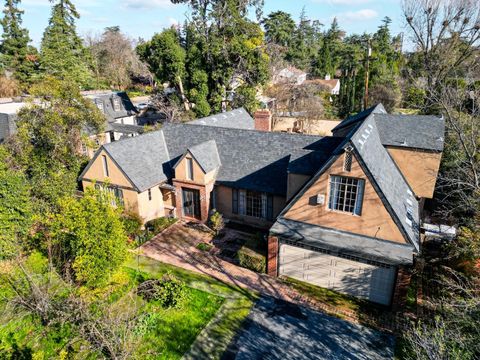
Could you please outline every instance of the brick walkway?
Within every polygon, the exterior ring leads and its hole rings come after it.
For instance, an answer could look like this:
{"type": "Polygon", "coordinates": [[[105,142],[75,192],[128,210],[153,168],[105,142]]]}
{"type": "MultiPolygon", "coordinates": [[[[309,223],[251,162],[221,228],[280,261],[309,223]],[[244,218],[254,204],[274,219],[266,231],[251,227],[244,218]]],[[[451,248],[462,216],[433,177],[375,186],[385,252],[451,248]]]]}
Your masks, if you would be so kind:
{"type": "Polygon", "coordinates": [[[267,295],[293,302],[301,302],[302,296],[280,281],[265,274],[259,274],[249,270],[220,259],[216,256],[200,250],[195,247],[199,242],[208,242],[212,237],[208,234],[188,227],[181,223],[177,223],[158,235],[148,242],[140,247],[141,254],[161,262],[166,263],[192,271],[210,276],[223,282],[256,292],[262,295],[267,295]]]}

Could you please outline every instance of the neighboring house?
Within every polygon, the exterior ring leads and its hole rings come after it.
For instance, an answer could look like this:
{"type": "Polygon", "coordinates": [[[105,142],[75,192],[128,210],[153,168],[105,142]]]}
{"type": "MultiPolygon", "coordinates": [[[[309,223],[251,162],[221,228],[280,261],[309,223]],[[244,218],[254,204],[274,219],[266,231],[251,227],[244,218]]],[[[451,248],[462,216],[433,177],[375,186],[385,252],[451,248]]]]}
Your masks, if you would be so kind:
{"type": "MultiPolygon", "coordinates": [[[[100,144],[108,143],[119,140],[122,138],[135,136],[143,132],[143,127],[137,125],[137,119],[138,111],[135,107],[128,96],[125,92],[89,91],[91,92],[83,92],[82,95],[87,98],[92,100],[98,108],[105,116],[107,121],[106,126],[105,133],[100,136],[100,144]]],[[[92,134],[93,136],[98,134],[92,134]]]]}
{"type": "Polygon", "coordinates": [[[292,66],[287,67],[282,69],[273,74],[272,84],[276,85],[281,84],[287,84],[302,85],[307,79],[307,73],[292,66]]]}
{"type": "Polygon", "coordinates": [[[304,83],[309,84],[313,84],[320,85],[328,89],[331,95],[339,95],[340,91],[340,86],[341,84],[339,79],[331,79],[329,75],[328,75],[323,79],[316,79],[308,80],[304,83]]]}
{"type": "Polygon", "coordinates": [[[408,280],[408,270],[420,248],[420,228],[423,199],[432,196],[443,148],[444,120],[433,116],[404,116],[388,115],[382,106],[378,105],[343,121],[334,130],[334,136],[326,137],[269,132],[271,120],[268,110],[257,112],[253,120],[241,109],[185,124],[167,124],[161,130],[102,146],[80,176],[83,186],[97,186],[113,192],[126,208],[139,214],[145,221],[161,216],[174,216],[188,220],[207,221],[211,209],[215,208],[230,220],[271,230],[268,240],[268,273],[273,276],[284,275],[387,305],[402,298],[402,292],[408,280]]]}
{"type": "Polygon", "coordinates": [[[9,101],[7,102],[0,103],[0,143],[2,143],[10,136],[16,133],[17,129],[16,122],[17,116],[17,112],[27,104],[23,102],[19,102],[9,101]]]}

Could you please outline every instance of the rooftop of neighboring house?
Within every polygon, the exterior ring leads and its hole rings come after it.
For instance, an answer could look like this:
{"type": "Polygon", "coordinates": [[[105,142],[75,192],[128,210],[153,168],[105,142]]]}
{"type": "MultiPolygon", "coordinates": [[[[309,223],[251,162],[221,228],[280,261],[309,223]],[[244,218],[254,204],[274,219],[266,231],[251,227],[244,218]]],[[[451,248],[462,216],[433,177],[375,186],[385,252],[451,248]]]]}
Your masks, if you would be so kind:
{"type": "Polygon", "coordinates": [[[9,98],[10,101],[0,101],[0,143],[2,142],[9,136],[16,132],[16,126],[17,112],[28,103],[22,102],[16,102],[9,98]]]}
{"type": "Polygon", "coordinates": [[[332,90],[333,89],[339,85],[340,81],[339,79],[309,79],[311,80],[307,80],[303,83],[306,84],[321,85],[327,87],[332,90]]]}
{"type": "Polygon", "coordinates": [[[199,119],[194,120],[189,122],[189,124],[198,125],[204,125],[211,126],[228,128],[247,129],[253,130],[255,126],[254,120],[247,111],[243,108],[239,108],[231,111],[218,114],[199,119]]]}
{"type": "Polygon", "coordinates": [[[129,117],[130,116],[134,116],[138,114],[137,110],[128,96],[126,92],[97,91],[90,91],[88,92],[83,92],[82,95],[92,100],[97,106],[105,115],[108,121],[111,122],[121,118],[129,117]]]}

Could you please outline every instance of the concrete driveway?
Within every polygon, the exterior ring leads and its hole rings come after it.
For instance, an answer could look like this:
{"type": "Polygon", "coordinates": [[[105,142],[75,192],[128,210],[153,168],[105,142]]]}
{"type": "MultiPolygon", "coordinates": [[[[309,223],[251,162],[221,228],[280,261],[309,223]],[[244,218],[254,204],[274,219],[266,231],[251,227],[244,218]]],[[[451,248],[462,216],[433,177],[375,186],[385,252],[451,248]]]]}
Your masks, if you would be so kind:
{"type": "Polygon", "coordinates": [[[385,359],[392,359],[394,352],[394,337],[359,325],[354,324],[290,303],[270,297],[262,297],[257,303],[250,314],[243,328],[236,337],[225,354],[223,360],[283,359],[281,360],[334,359],[362,360],[385,359]]]}

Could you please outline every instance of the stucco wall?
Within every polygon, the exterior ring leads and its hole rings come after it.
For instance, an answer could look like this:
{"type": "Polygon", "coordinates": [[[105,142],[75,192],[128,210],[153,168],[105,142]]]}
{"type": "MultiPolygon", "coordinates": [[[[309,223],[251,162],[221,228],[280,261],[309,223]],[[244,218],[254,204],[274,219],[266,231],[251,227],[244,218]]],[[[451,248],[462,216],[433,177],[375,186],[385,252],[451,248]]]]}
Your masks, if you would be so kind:
{"type": "Polygon", "coordinates": [[[340,156],[335,162],[293,205],[285,215],[286,218],[326,227],[402,243],[406,242],[400,231],[390,215],[370,182],[359,165],[358,161],[354,158],[352,164],[352,168],[350,172],[345,172],[343,168],[344,156],[340,156]],[[365,186],[362,211],[361,216],[335,211],[328,209],[329,180],[329,175],[336,175],[360,178],[365,180],[365,186]],[[318,194],[325,194],[325,205],[315,205],[314,200],[318,194]]]}
{"type": "Polygon", "coordinates": [[[419,197],[432,198],[435,189],[435,185],[440,165],[442,153],[419,150],[401,148],[395,147],[387,147],[388,151],[401,171],[414,192],[419,197]]]}
{"type": "Polygon", "coordinates": [[[143,218],[145,222],[156,218],[165,216],[163,197],[161,190],[158,186],[154,186],[154,187],[150,189],[152,198],[153,199],[149,200],[148,195],[148,190],[144,192],[138,194],[138,201],[139,215],[143,218]]]}
{"type": "Polygon", "coordinates": [[[193,158],[193,180],[189,180],[186,176],[187,168],[187,159],[192,159],[191,155],[187,154],[177,165],[175,169],[175,179],[182,181],[192,181],[199,184],[207,184],[213,182],[215,179],[215,170],[205,174],[199,164],[193,158]]]}
{"type": "Polygon", "coordinates": [[[133,186],[127,178],[123,173],[112,160],[104,150],[102,150],[83,177],[83,179],[94,180],[102,182],[108,182],[115,185],[127,188],[133,189],[133,186]],[[103,154],[107,159],[108,168],[109,172],[109,176],[107,178],[104,174],[102,159],[103,154]]]}
{"type": "MultiPolygon", "coordinates": [[[[135,213],[140,215],[139,210],[138,199],[138,195],[136,191],[134,190],[130,190],[123,188],[122,188],[124,200],[124,206],[127,211],[131,211],[135,213]]],[[[84,190],[88,187],[93,186],[94,186],[95,182],[87,181],[83,180],[85,181],[82,181],[82,186],[84,190]]],[[[114,184],[111,181],[110,184],[114,184]]]]}

